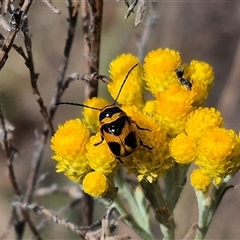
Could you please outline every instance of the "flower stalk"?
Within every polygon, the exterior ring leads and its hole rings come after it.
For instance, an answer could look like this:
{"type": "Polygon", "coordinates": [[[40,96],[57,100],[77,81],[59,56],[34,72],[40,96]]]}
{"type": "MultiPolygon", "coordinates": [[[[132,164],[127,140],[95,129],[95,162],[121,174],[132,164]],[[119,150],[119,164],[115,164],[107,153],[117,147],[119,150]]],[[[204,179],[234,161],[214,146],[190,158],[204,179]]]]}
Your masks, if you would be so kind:
{"type": "Polygon", "coordinates": [[[139,226],[143,228],[148,234],[151,234],[151,231],[149,222],[149,218],[147,214],[147,206],[145,201],[141,201],[142,197],[140,197],[140,191],[142,190],[138,190],[139,194],[136,196],[127,185],[125,180],[121,169],[119,169],[115,175],[115,184],[118,188],[118,193],[128,204],[134,218],[139,226]]]}
{"type": "Polygon", "coordinates": [[[158,182],[156,181],[150,183],[146,181],[142,180],[141,185],[145,193],[145,197],[149,200],[155,213],[155,217],[158,222],[159,222],[161,231],[163,235],[163,239],[174,239],[174,221],[172,213],[169,209],[167,205],[167,203],[164,197],[161,189],[158,182]]]}
{"type": "Polygon", "coordinates": [[[182,165],[175,163],[174,167],[168,170],[166,177],[164,179],[165,189],[166,199],[169,209],[170,209],[172,213],[177,202],[186,183],[186,175],[189,168],[190,164],[182,165]]]}
{"type": "Polygon", "coordinates": [[[121,201],[119,197],[120,196],[117,196],[114,201],[113,205],[111,206],[116,207],[121,216],[121,220],[135,232],[144,240],[153,240],[154,238],[151,234],[147,232],[136,222],[131,214],[129,214],[129,211],[125,208],[123,203],[121,201]]]}
{"type": "Polygon", "coordinates": [[[226,178],[227,181],[222,184],[222,185],[218,187],[214,185],[211,191],[211,194],[209,195],[206,193],[195,189],[196,199],[197,197],[199,215],[198,220],[198,228],[196,232],[196,236],[195,239],[198,240],[203,240],[210,226],[211,222],[218,207],[222,199],[222,198],[227,191],[229,189],[233,187],[232,185],[228,186],[227,183],[230,178],[229,179],[230,176],[226,178]]]}

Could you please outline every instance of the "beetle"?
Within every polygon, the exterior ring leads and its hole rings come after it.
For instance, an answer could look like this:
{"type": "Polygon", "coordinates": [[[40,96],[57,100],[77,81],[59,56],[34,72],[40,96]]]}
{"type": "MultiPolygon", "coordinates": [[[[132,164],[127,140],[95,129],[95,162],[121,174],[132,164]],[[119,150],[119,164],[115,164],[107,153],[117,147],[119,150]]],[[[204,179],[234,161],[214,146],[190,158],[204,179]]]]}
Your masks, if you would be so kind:
{"type": "Polygon", "coordinates": [[[116,106],[117,101],[119,97],[124,85],[127,81],[128,77],[135,67],[137,67],[139,63],[137,63],[130,69],[125,78],[122,84],[115,100],[113,104],[108,105],[101,109],[77,103],[67,102],[62,102],[56,103],[56,105],[65,104],[79,106],[88,108],[100,111],[99,118],[101,138],[101,141],[93,145],[97,146],[105,140],[113,156],[122,163],[121,157],[126,157],[133,153],[139,145],[140,145],[150,150],[153,148],[144,144],[137,134],[134,128],[133,124],[135,124],[136,128],[140,130],[150,131],[149,129],[143,128],[137,125],[137,123],[130,118],[120,107],[116,106]]]}
{"type": "Polygon", "coordinates": [[[175,72],[179,80],[182,85],[187,86],[185,87],[189,90],[192,90],[193,83],[190,81],[190,78],[184,78],[184,69],[177,68],[176,67],[175,72]]]}

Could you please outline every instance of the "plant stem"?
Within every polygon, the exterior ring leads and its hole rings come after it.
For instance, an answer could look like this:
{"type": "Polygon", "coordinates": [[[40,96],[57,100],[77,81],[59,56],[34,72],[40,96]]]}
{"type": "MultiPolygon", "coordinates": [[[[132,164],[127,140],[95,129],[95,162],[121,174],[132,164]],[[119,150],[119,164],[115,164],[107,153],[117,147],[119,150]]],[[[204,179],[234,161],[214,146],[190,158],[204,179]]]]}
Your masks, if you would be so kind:
{"type": "Polygon", "coordinates": [[[190,164],[185,165],[176,163],[175,162],[175,166],[170,169],[169,170],[167,173],[166,178],[164,178],[165,187],[166,197],[167,204],[171,212],[173,211],[182,191],[184,188],[186,181],[186,175],[189,168],[190,164]]]}
{"type": "Polygon", "coordinates": [[[195,190],[198,204],[199,217],[198,220],[198,231],[197,229],[195,240],[203,240],[209,228],[214,215],[222,199],[222,198],[228,189],[232,188],[234,186],[227,186],[226,182],[219,187],[214,186],[213,188],[210,196],[207,196],[207,194],[202,192],[203,191],[195,190]]]}
{"type": "Polygon", "coordinates": [[[115,199],[113,205],[118,211],[122,217],[121,220],[135,232],[145,240],[150,240],[154,239],[153,237],[142,228],[138,225],[132,216],[129,212],[124,206],[119,197],[119,194],[115,199]]]}
{"type": "Polygon", "coordinates": [[[156,180],[152,183],[142,180],[141,182],[141,186],[143,187],[145,194],[146,198],[148,199],[152,206],[155,213],[156,220],[160,223],[160,227],[163,235],[163,239],[167,240],[170,239],[174,239],[174,221],[173,216],[171,212],[168,207],[158,182],[156,180]]]}
{"type": "Polygon", "coordinates": [[[143,213],[145,213],[147,212],[146,207],[146,205],[141,204],[141,208],[144,208],[142,212],[131,190],[127,185],[122,173],[121,169],[119,169],[116,174],[115,177],[115,183],[118,188],[118,194],[125,199],[128,203],[135,219],[136,219],[136,222],[146,231],[150,234],[151,233],[149,223],[149,219],[147,215],[143,213]]]}
{"type": "Polygon", "coordinates": [[[204,237],[206,234],[208,229],[214,213],[213,211],[214,207],[213,208],[214,203],[213,200],[204,193],[202,191],[196,190],[195,189],[196,196],[197,198],[199,215],[198,220],[198,230],[197,230],[195,239],[198,240],[204,239],[204,237]]]}

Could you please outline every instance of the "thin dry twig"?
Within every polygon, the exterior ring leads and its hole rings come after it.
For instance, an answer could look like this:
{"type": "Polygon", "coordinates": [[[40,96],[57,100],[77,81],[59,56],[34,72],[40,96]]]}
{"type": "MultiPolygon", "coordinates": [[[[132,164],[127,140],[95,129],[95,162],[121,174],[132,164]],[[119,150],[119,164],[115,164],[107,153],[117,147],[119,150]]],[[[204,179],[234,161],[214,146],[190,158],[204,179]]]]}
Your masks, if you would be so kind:
{"type": "Polygon", "coordinates": [[[58,193],[63,194],[69,196],[74,199],[81,199],[83,198],[83,194],[82,191],[78,185],[72,185],[59,188],[60,187],[56,184],[52,184],[51,186],[42,188],[39,188],[35,191],[34,196],[37,197],[41,197],[49,195],[51,195],[54,193],[58,193]]]}
{"type": "Polygon", "coordinates": [[[20,10],[13,14],[17,14],[18,16],[17,15],[18,20],[17,25],[13,25],[2,48],[0,52],[0,71],[6,62],[8,57],[8,54],[10,51],[14,41],[17,34],[21,28],[22,25],[29,10],[33,2],[33,0],[25,0],[20,10]]]}
{"type": "MultiPolygon", "coordinates": [[[[68,205],[60,208],[56,213],[58,215],[62,214],[63,213],[67,210],[74,207],[76,205],[81,201],[82,197],[77,199],[76,199],[68,205]]],[[[38,224],[37,229],[40,230],[44,228],[50,221],[51,221],[53,220],[49,217],[48,217],[44,219],[38,224]]]]}
{"type": "Polygon", "coordinates": [[[2,47],[5,41],[5,37],[0,33],[0,47],[2,47]]]}
{"type": "Polygon", "coordinates": [[[194,223],[190,228],[184,237],[183,240],[187,240],[190,236],[198,230],[198,228],[199,228],[197,223],[194,223]]]}
{"type": "Polygon", "coordinates": [[[66,81],[64,82],[65,77],[67,68],[68,66],[70,54],[72,47],[73,40],[75,35],[76,26],[78,17],[80,2],[80,0],[76,1],[75,1],[73,5],[71,0],[68,0],[68,10],[69,14],[68,23],[68,31],[63,53],[63,58],[62,63],[59,69],[59,73],[57,79],[57,83],[56,90],[55,94],[52,99],[50,108],[49,113],[51,119],[53,118],[56,110],[56,106],[55,103],[60,101],[60,99],[63,94],[68,87],[70,82],[71,82],[76,79],[78,79],[79,74],[74,74],[68,77],[66,81]]]}
{"type": "MultiPolygon", "coordinates": [[[[136,6],[137,6],[137,10],[135,18],[135,27],[139,25],[143,20],[143,18],[145,14],[147,8],[146,5],[147,0],[131,0],[130,4],[128,0],[125,0],[125,4],[126,4],[128,8],[124,18],[125,20],[133,13],[136,6]]],[[[150,1],[147,3],[151,4],[152,2],[150,1]]]]}
{"type": "Polygon", "coordinates": [[[24,41],[26,49],[26,55],[23,50],[23,49],[14,45],[14,47],[20,55],[24,58],[26,66],[28,67],[30,74],[30,79],[33,92],[36,98],[37,103],[39,104],[40,110],[43,116],[47,126],[47,130],[43,131],[42,136],[37,138],[36,148],[34,154],[32,164],[32,170],[30,176],[26,193],[24,197],[24,202],[29,203],[31,202],[34,190],[36,185],[38,173],[45,144],[46,144],[49,131],[54,132],[51,120],[48,113],[46,106],[45,106],[38,87],[37,83],[39,74],[36,74],[33,60],[32,47],[31,37],[29,32],[29,28],[27,18],[26,18],[22,27],[22,31],[24,36],[24,41]]]}
{"type": "Polygon", "coordinates": [[[139,37],[137,45],[138,47],[138,57],[142,62],[146,52],[146,47],[149,40],[149,37],[152,36],[151,32],[155,25],[156,17],[157,16],[155,11],[156,7],[156,3],[154,2],[148,2],[148,9],[147,18],[145,22],[144,27],[142,30],[141,36],[139,37]]]}
{"type": "Polygon", "coordinates": [[[24,41],[26,49],[27,55],[27,61],[25,62],[27,67],[28,67],[30,74],[30,79],[33,92],[34,95],[39,106],[41,114],[42,114],[46,124],[48,128],[53,135],[54,131],[51,119],[48,113],[47,109],[41,96],[40,92],[38,88],[37,82],[38,80],[39,74],[35,72],[34,62],[33,60],[32,45],[31,36],[29,30],[28,19],[26,19],[23,25],[22,30],[22,31],[24,35],[24,41]]]}
{"type": "Polygon", "coordinates": [[[0,16],[0,26],[2,26],[4,30],[9,31],[11,30],[11,26],[8,24],[6,20],[1,17],[3,16],[0,16]]]}
{"type": "Polygon", "coordinates": [[[96,73],[85,73],[80,76],[78,73],[73,73],[67,77],[66,81],[65,81],[63,86],[62,89],[64,89],[68,88],[69,84],[73,81],[77,80],[81,80],[86,82],[87,81],[98,81],[100,80],[106,84],[107,84],[111,81],[110,80],[107,76],[103,75],[99,75],[95,72],[96,73]]]}
{"type": "Polygon", "coordinates": [[[97,73],[88,74],[87,73],[83,74],[80,78],[81,80],[86,81],[98,81],[100,80],[106,84],[107,84],[111,81],[110,80],[107,76],[102,75],[98,75],[97,73]]]}
{"type": "Polygon", "coordinates": [[[74,7],[69,8],[69,14],[70,18],[69,20],[68,37],[65,48],[64,53],[64,60],[65,64],[63,68],[62,75],[63,76],[60,81],[58,81],[59,86],[56,91],[48,113],[42,101],[42,104],[40,99],[42,99],[39,91],[38,90],[37,82],[38,76],[35,72],[34,69],[32,54],[31,45],[31,39],[29,34],[27,24],[23,30],[25,38],[25,43],[27,50],[28,57],[28,61],[30,59],[29,65],[31,74],[31,83],[33,90],[34,94],[36,93],[38,98],[36,100],[41,102],[39,102],[40,109],[43,115],[44,115],[45,123],[43,127],[42,134],[37,138],[36,149],[35,148],[32,164],[32,169],[30,173],[27,189],[26,193],[24,197],[24,203],[30,203],[32,199],[34,191],[36,187],[37,180],[38,174],[42,159],[43,152],[49,135],[49,130],[53,134],[54,131],[52,125],[52,120],[56,110],[55,102],[57,102],[53,100],[59,99],[63,93],[65,89],[61,89],[61,84],[63,80],[67,67],[69,55],[70,55],[70,51],[72,44],[73,37],[75,33],[75,28],[77,17],[78,9],[78,5],[74,5],[74,7]]]}
{"type": "Polygon", "coordinates": [[[9,139],[9,131],[11,131],[12,130],[7,127],[8,124],[5,119],[3,114],[1,106],[0,107],[0,113],[1,129],[1,133],[3,136],[1,140],[2,146],[4,151],[8,169],[8,174],[15,194],[20,198],[21,196],[21,192],[18,185],[15,174],[13,166],[13,160],[15,156],[16,151],[17,152],[15,148],[12,146],[11,139],[9,139]]]}
{"type": "MultiPolygon", "coordinates": [[[[103,7],[103,0],[90,0],[82,2],[82,17],[83,25],[84,47],[85,51],[84,52],[87,62],[87,67],[86,72],[89,74],[97,74],[98,76],[99,70],[100,42],[101,38],[102,21],[103,7]]],[[[83,221],[84,225],[90,225],[92,221],[93,211],[93,205],[94,203],[92,197],[84,193],[84,199],[82,207],[84,211],[83,216],[84,216],[83,221]]],[[[91,81],[86,81],[85,90],[85,100],[90,98],[97,97],[98,93],[98,80],[93,78],[89,80],[91,81]]]]}
{"type": "Polygon", "coordinates": [[[38,74],[35,74],[31,50],[31,39],[28,31],[28,27],[25,28],[26,33],[24,34],[25,38],[25,42],[28,53],[28,58],[30,61],[28,65],[31,73],[31,81],[32,87],[34,94],[37,98],[40,108],[45,120],[45,122],[42,133],[36,145],[36,149],[34,155],[32,170],[30,175],[29,180],[27,191],[25,197],[25,202],[30,204],[32,197],[36,185],[37,177],[44,149],[49,133],[49,129],[52,135],[54,132],[52,124],[52,120],[56,110],[55,102],[59,101],[59,100],[63,93],[66,88],[62,88],[62,84],[68,64],[68,61],[72,44],[73,39],[75,32],[75,28],[77,20],[78,10],[78,5],[72,6],[69,1],[70,6],[69,7],[69,21],[68,36],[65,47],[64,52],[64,57],[62,71],[60,71],[60,76],[58,77],[57,86],[58,86],[52,101],[49,112],[48,114],[46,107],[43,105],[43,101],[38,90],[37,81],[38,74]]]}
{"type": "Polygon", "coordinates": [[[130,4],[129,4],[128,0],[125,0],[125,4],[126,4],[128,8],[127,13],[126,13],[124,18],[126,19],[131,15],[129,14],[134,13],[134,9],[137,4],[138,4],[138,0],[132,0],[130,4]]]}
{"type": "MultiPolygon", "coordinates": [[[[9,139],[9,127],[7,127],[8,124],[5,119],[2,112],[1,107],[0,108],[0,119],[2,127],[3,136],[2,143],[6,158],[7,162],[9,178],[13,188],[14,192],[17,196],[18,199],[22,199],[22,194],[18,185],[13,166],[13,159],[15,155],[16,151],[16,149],[12,146],[11,139],[10,137],[9,139]]],[[[36,238],[40,240],[41,238],[35,226],[31,220],[27,212],[28,211],[26,211],[22,209],[21,213],[22,213],[24,220],[23,220],[21,216],[19,216],[14,206],[12,217],[12,221],[14,225],[15,232],[18,237],[16,238],[21,239],[24,231],[24,227],[26,222],[36,238]]]]}
{"type": "MultiPolygon", "coordinates": [[[[69,13],[69,19],[68,36],[65,47],[64,52],[64,57],[62,70],[60,73],[60,77],[58,78],[57,85],[58,86],[50,106],[49,114],[43,104],[39,104],[41,111],[44,116],[45,122],[41,136],[39,137],[37,141],[32,163],[32,169],[30,174],[26,193],[24,199],[24,203],[30,203],[32,199],[35,188],[36,188],[37,178],[41,162],[44,149],[49,135],[50,130],[52,135],[54,132],[52,125],[52,120],[54,116],[56,109],[55,102],[59,100],[62,95],[67,87],[69,82],[62,87],[62,85],[66,70],[68,65],[68,61],[75,31],[78,13],[79,3],[78,5],[76,1],[72,7],[70,0],[69,1],[69,7],[68,5],[69,13]]],[[[25,36],[25,44],[28,52],[28,59],[31,59],[30,63],[31,75],[31,82],[34,94],[37,93],[38,97],[37,101],[42,98],[39,91],[38,93],[37,79],[37,75],[35,74],[34,67],[32,59],[31,44],[31,39],[28,30],[28,26],[22,30],[27,32],[23,35],[25,36]]]]}
{"type": "Polygon", "coordinates": [[[141,0],[138,5],[137,11],[135,19],[135,26],[137,26],[143,21],[143,17],[145,13],[146,9],[146,0],[141,0]]]}
{"type": "Polygon", "coordinates": [[[85,231],[81,230],[78,226],[72,223],[68,222],[68,220],[62,218],[55,214],[51,211],[43,207],[39,207],[35,204],[24,204],[20,202],[14,202],[13,205],[16,206],[20,206],[21,208],[31,210],[40,215],[45,215],[46,217],[51,218],[53,222],[57,223],[64,226],[64,227],[68,228],[72,231],[80,236],[84,237],[85,231]]]}
{"type": "Polygon", "coordinates": [[[46,4],[53,12],[57,14],[61,14],[60,10],[56,7],[54,5],[52,1],[50,0],[42,0],[42,2],[46,4]]]}
{"type": "MultiPolygon", "coordinates": [[[[85,54],[87,62],[87,70],[86,72],[91,74],[95,73],[99,74],[99,66],[100,46],[101,36],[102,22],[103,4],[103,0],[88,0],[87,2],[83,3],[82,8],[83,29],[83,33],[85,41],[85,54]]],[[[85,99],[96,97],[98,94],[98,81],[93,80],[86,82],[85,91],[85,99]]]]}
{"type": "Polygon", "coordinates": [[[49,116],[47,109],[41,96],[37,83],[39,75],[39,74],[35,72],[34,62],[33,61],[32,46],[31,37],[29,32],[29,28],[27,18],[26,19],[22,28],[22,30],[24,37],[25,46],[27,55],[24,52],[22,48],[17,46],[13,43],[13,48],[22,56],[25,61],[25,64],[29,70],[30,75],[30,79],[33,92],[33,93],[40,108],[40,112],[41,112],[48,127],[52,133],[54,132],[52,123],[49,116]]]}
{"type": "Polygon", "coordinates": [[[0,0],[0,14],[5,15],[6,14],[8,9],[10,5],[10,0],[0,0]]]}
{"type": "Polygon", "coordinates": [[[117,211],[115,207],[109,207],[106,212],[105,215],[95,222],[88,226],[80,227],[80,229],[85,230],[90,230],[100,226],[102,224],[102,220],[105,219],[109,222],[108,228],[111,232],[115,230],[116,226],[116,221],[115,221],[110,224],[110,221],[114,211],[116,212],[117,211]]]}
{"type": "MultiPolygon", "coordinates": [[[[17,207],[18,206],[24,209],[25,210],[31,210],[40,215],[43,215],[50,219],[54,222],[58,224],[62,225],[66,228],[70,229],[71,231],[84,238],[85,239],[97,239],[104,235],[106,238],[116,227],[116,223],[110,221],[111,216],[114,210],[117,210],[113,207],[109,208],[106,213],[101,219],[89,226],[85,227],[80,227],[70,222],[66,219],[60,217],[56,214],[49,210],[43,207],[40,207],[35,204],[25,204],[16,201],[12,204],[17,207]],[[101,226],[102,224],[102,228],[96,230],[92,230],[95,228],[101,226]]],[[[116,240],[117,239],[129,239],[129,237],[125,235],[123,236],[117,236],[116,240]]]]}

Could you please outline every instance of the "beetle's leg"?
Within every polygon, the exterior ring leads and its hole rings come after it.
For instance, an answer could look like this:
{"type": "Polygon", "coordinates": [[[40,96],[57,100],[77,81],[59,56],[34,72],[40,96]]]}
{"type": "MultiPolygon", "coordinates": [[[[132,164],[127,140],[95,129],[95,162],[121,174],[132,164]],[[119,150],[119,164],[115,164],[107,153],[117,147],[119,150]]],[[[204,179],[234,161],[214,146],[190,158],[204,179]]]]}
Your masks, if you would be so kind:
{"type": "Polygon", "coordinates": [[[100,145],[103,141],[104,139],[102,135],[101,137],[101,141],[97,143],[94,144],[94,146],[96,146],[100,145]]]}
{"type": "Polygon", "coordinates": [[[135,124],[138,130],[139,128],[139,130],[152,131],[149,129],[140,127],[140,126],[135,123],[135,124]]]}
{"type": "Polygon", "coordinates": [[[137,121],[135,121],[130,118],[130,120],[131,124],[135,124],[138,130],[139,128],[139,130],[152,131],[149,129],[140,127],[136,122],[137,121]]]}
{"type": "Polygon", "coordinates": [[[121,164],[125,163],[120,159],[122,158],[116,157],[117,160],[120,161],[121,164]]]}
{"type": "Polygon", "coordinates": [[[154,149],[153,148],[143,144],[142,140],[140,138],[140,145],[150,150],[154,149]]]}

